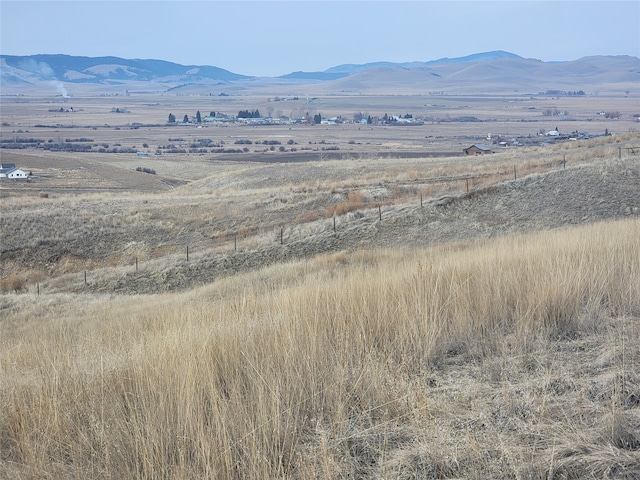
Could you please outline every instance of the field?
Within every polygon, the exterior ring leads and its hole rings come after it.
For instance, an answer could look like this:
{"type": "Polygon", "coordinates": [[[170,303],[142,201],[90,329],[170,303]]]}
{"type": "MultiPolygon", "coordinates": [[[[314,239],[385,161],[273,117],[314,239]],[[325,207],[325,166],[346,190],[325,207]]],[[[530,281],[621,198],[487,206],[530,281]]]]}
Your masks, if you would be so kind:
{"type": "Polygon", "coordinates": [[[41,146],[0,149],[1,159],[33,174],[29,182],[1,180],[0,300],[0,478],[532,478],[640,478],[640,134],[636,132],[634,101],[623,97],[554,98],[422,96],[340,97],[278,99],[257,96],[166,96],[131,92],[130,96],[2,97],[2,142],[39,138],[41,146]],[[177,116],[256,109],[274,116],[322,113],[323,117],[384,114],[434,118],[416,125],[321,124],[241,125],[232,123],[165,125],[169,112],[177,116]],[[489,155],[465,156],[461,150],[475,143],[490,144],[489,133],[508,142],[489,155]],[[556,129],[562,132],[612,133],[585,140],[554,141],[538,133],[556,129]],[[92,144],[91,152],[44,150],[41,145],[92,144]],[[553,108],[571,113],[563,117],[542,114],[553,108]],[[617,121],[597,113],[619,112],[617,121]]]}

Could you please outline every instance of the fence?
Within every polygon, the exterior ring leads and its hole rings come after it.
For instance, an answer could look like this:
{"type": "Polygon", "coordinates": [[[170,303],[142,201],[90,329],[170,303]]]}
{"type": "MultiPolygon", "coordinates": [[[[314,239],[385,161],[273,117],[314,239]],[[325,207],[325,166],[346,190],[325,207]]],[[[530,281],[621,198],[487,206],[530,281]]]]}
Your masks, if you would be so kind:
{"type": "MultiPolygon", "coordinates": [[[[194,245],[186,244],[160,245],[155,249],[163,252],[155,257],[147,258],[148,262],[172,255],[182,256],[187,262],[192,261],[194,253],[236,253],[243,248],[243,243],[250,246],[279,243],[281,245],[300,241],[319,232],[328,232],[339,233],[344,225],[351,221],[358,221],[364,218],[375,219],[383,223],[385,210],[401,205],[414,205],[423,208],[425,198],[434,199],[481,192],[484,188],[507,181],[513,181],[528,175],[562,169],[566,169],[567,163],[566,155],[562,155],[562,159],[556,158],[550,161],[517,165],[489,173],[482,173],[410,179],[405,182],[405,192],[400,192],[383,202],[353,203],[352,208],[347,205],[342,208],[340,214],[329,214],[330,210],[305,215],[303,221],[294,222],[288,226],[283,224],[254,227],[233,233],[223,233],[213,239],[207,244],[199,244],[194,251],[194,245]],[[323,222],[314,232],[305,234],[301,225],[323,222]],[[359,212],[359,214],[347,218],[351,212],[359,212]],[[261,237],[262,241],[257,241],[255,237],[261,237]]],[[[86,288],[90,286],[91,270],[83,270],[81,280],[86,288]]],[[[142,261],[136,256],[129,259],[129,265],[138,273],[142,261]]],[[[625,149],[629,155],[640,151],[640,147],[619,147],[619,155],[625,149]]],[[[35,286],[39,296],[42,286],[38,282],[35,286]]],[[[356,190],[361,187],[351,187],[350,190],[356,190]]]]}

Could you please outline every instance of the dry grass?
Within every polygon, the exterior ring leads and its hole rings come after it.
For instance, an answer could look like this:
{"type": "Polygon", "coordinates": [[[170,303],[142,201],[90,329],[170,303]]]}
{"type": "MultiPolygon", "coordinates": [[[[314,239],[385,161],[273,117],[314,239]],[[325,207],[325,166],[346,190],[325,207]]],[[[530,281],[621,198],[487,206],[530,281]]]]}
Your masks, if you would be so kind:
{"type": "Polygon", "coordinates": [[[0,292],[6,293],[7,292],[14,292],[16,293],[22,290],[25,286],[26,282],[24,278],[20,275],[15,273],[13,273],[0,278],[0,292]]]}
{"type": "MultiPolygon", "coordinates": [[[[295,138],[299,145],[339,144],[344,158],[285,164],[254,164],[188,155],[153,159],[158,176],[131,174],[140,159],[124,155],[43,156],[38,152],[2,152],[5,158],[51,176],[3,194],[0,327],[0,478],[639,478],[640,416],[640,269],[638,204],[631,191],[637,179],[637,155],[618,162],[619,147],[638,146],[639,133],[541,147],[508,149],[492,155],[469,158],[380,158],[395,150],[455,148],[481,138],[490,122],[467,125],[444,124],[405,129],[269,127],[269,138],[295,138]],[[630,219],[565,230],[471,242],[458,240],[620,217],[630,219]],[[99,296],[88,291],[158,291],[162,289],[193,289],[161,295],[99,296]],[[558,199],[553,189],[578,191],[563,206],[527,221],[558,199]],[[590,163],[590,168],[562,183],[557,181],[565,164],[568,170],[590,163]],[[500,190],[523,191],[515,208],[500,190]],[[418,209],[420,196],[449,199],[418,209]],[[399,245],[434,244],[457,239],[429,249],[399,249],[399,245]],[[191,182],[169,192],[162,178],[191,182]],[[133,259],[141,260],[141,274],[133,276],[133,259]],[[338,232],[334,236],[329,218],[337,214],[338,232]],[[184,262],[185,246],[198,261],[184,262]],[[384,205],[384,221],[378,221],[377,205],[384,205]],[[89,287],[83,285],[82,270],[89,270],[89,287]],[[41,297],[31,287],[45,281],[41,297]],[[530,180],[505,184],[516,175],[530,180]],[[469,231],[448,230],[449,222],[469,231]],[[372,250],[374,243],[395,249],[372,250]],[[230,255],[238,239],[238,256],[230,255]]],[[[98,128],[97,140],[156,144],[166,143],[169,136],[266,138],[265,129],[245,128],[114,130],[98,128]]],[[[26,115],[23,103],[6,110],[2,112],[23,128],[26,115]]],[[[101,112],[77,98],[89,121],[103,125],[101,112]]],[[[323,113],[344,108],[343,97],[320,103],[323,113]]],[[[600,107],[599,99],[585,99],[583,117],[600,107]]],[[[504,127],[526,131],[541,126],[515,121],[504,127]]],[[[493,119],[496,106],[488,101],[480,108],[493,119]]],[[[149,118],[141,103],[133,118],[149,118]]],[[[184,97],[191,110],[201,100],[184,97]]],[[[462,100],[442,99],[448,109],[462,100]]]]}
{"type": "Polygon", "coordinates": [[[10,478],[570,478],[637,478],[640,473],[640,350],[640,276],[640,220],[628,220],[476,243],[449,244],[430,249],[331,254],[309,261],[282,264],[208,285],[184,294],[122,298],[71,296],[4,296],[0,361],[0,477],[10,478]]]}
{"type": "MultiPolygon", "coordinates": [[[[580,170],[602,170],[602,176],[614,167],[620,183],[604,187],[600,179],[592,178],[587,194],[579,193],[558,203],[566,208],[552,213],[552,218],[563,216],[575,224],[576,208],[588,213],[594,206],[583,203],[598,200],[600,216],[589,221],[636,214],[638,205],[632,197],[615,201],[609,189],[626,190],[632,189],[638,156],[617,159],[617,136],[585,142],[571,142],[560,154],[555,148],[514,150],[470,159],[373,159],[365,163],[357,161],[328,161],[322,164],[274,164],[237,168],[230,172],[218,173],[169,192],[155,194],[113,193],[56,194],[46,198],[25,194],[3,198],[2,231],[0,277],[5,285],[12,274],[24,279],[24,290],[35,292],[37,283],[53,284],[63,276],[95,270],[90,276],[95,279],[101,274],[96,270],[135,265],[136,260],[148,267],[174,263],[185,256],[187,246],[192,256],[254,251],[281,243],[310,242],[309,255],[329,250],[327,234],[333,233],[332,216],[339,232],[345,233],[338,248],[347,248],[371,236],[374,226],[366,232],[355,232],[351,228],[378,218],[378,208],[382,207],[385,225],[406,222],[411,217],[417,222],[434,222],[440,214],[427,215],[422,219],[408,207],[443,201],[444,205],[459,194],[468,199],[476,199],[491,192],[498,194],[503,185],[515,185],[513,178],[542,179],[547,172],[566,173],[566,185],[557,188],[576,190],[576,186],[585,182],[580,170]],[[563,171],[565,159],[568,171],[563,171]]],[[[549,201],[549,193],[531,199],[528,207],[510,211],[509,221],[535,213],[549,201]]],[[[621,139],[624,145],[636,144],[640,136],[630,134],[621,139]]],[[[477,216],[496,216],[489,210],[477,216]]],[[[404,230],[395,234],[406,238],[404,230]]]]}

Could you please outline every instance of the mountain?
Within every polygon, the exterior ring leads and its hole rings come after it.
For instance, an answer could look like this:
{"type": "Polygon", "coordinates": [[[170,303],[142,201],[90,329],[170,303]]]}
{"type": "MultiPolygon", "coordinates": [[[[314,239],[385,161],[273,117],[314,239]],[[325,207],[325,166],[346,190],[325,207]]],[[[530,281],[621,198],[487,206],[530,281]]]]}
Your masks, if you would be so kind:
{"type": "Polygon", "coordinates": [[[140,92],[168,92],[187,94],[205,94],[220,93],[220,89],[212,86],[222,85],[225,93],[240,94],[248,92],[270,95],[294,94],[305,95],[338,94],[423,94],[427,93],[470,94],[517,92],[528,94],[553,91],[584,92],[588,93],[609,92],[640,94],[640,58],[628,56],[592,56],[570,61],[550,62],[527,58],[503,51],[492,51],[454,58],[399,63],[383,62],[338,65],[321,72],[295,72],[279,77],[252,77],[238,74],[213,66],[182,65],[161,60],[124,59],[117,57],[83,57],[63,55],[0,56],[0,81],[4,94],[18,94],[28,89],[45,87],[51,90],[53,83],[61,95],[66,96],[66,86],[73,85],[75,90],[81,87],[101,91],[135,88],[140,92]]]}
{"type": "Polygon", "coordinates": [[[485,62],[499,59],[510,58],[515,58],[519,59],[523,58],[515,54],[503,51],[492,51],[490,52],[478,53],[462,57],[450,58],[445,58],[424,62],[415,61],[398,63],[396,62],[376,62],[361,64],[344,64],[336,66],[320,72],[296,72],[280,77],[284,78],[311,79],[324,80],[334,80],[345,77],[363,71],[381,67],[396,68],[418,68],[440,64],[451,63],[485,62]]]}
{"type": "Polygon", "coordinates": [[[631,91],[636,94],[640,93],[640,58],[628,56],[594,56],[566,62],[547,62],[519,57],[508,57],[475,61],[437,61],[420,67],[408,68],[398,66],[370,68],[323,84],[324,91],[328,92],[380,94],[389,92],[402,93],[423,93],[434,92],[476,94],[480,93],[515,92],[535,94],[548,91],[631,91]]]}
{"type": "Polygon", "coordinates": [[[160,60],[125,59],[117,57],[89,57],[62,55],[42,55],[20,56],[2,55],[2,83],[31,83],[41,81],[54,81],[78,83],[104,83],[130,81],[206,81],[229,82],[251,78],[247,76],[236,74],[217,67],[191,65],[187,66],[160,60]]]}

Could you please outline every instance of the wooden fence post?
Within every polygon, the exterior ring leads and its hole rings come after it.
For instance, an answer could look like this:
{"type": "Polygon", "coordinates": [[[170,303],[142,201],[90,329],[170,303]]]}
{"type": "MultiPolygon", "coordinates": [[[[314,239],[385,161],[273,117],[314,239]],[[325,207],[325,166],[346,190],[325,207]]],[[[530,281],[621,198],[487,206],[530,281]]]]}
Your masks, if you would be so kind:
{"type": "Polygon", "coordinates": [[[281,227],[280,238],[281,242],[281,246],[283,243],[283,227],[281,227]]]}
{"type": "Polygon", "coordinates": [[[87,284],[87,273],[85,269],[84,274],[84,281],[86,287],[87,284]]]}
{"type": "Polygon", "coordinates": [[[466,182],[466,192],[469,193],[469,180],[467,177],[466,182]]]}
{"type": "Polygon", "coordinates": [[[186,249],[186,260],[189,261],[189,248],[187,244],[186,249]]]}
{"type": "Polygon", "coordinates": [[[335,234],[336,231],[336,219],[334,215],[333,220],[333,230],[335,234]]]}
{"type": "Polygon", "coordinates": [[[237,252],[237,235],[235,235],[234,238],[234,252],[237,252]]]}
{"type": "Polygon", "coordinates": [[[135,257],[135,271],[138,272],[138,259],[139,258],[135,257]]]}
{"type": "Polygon", "coordinates": [[[518,179],[517,178],[516,167],[514,164],[514,180],[518,179]]]}
{"type": "Polygon", "coordinates": [[[382,220],[381,211],[381,205],[379,205],[379,218],[380,222],[382,220]]]}

